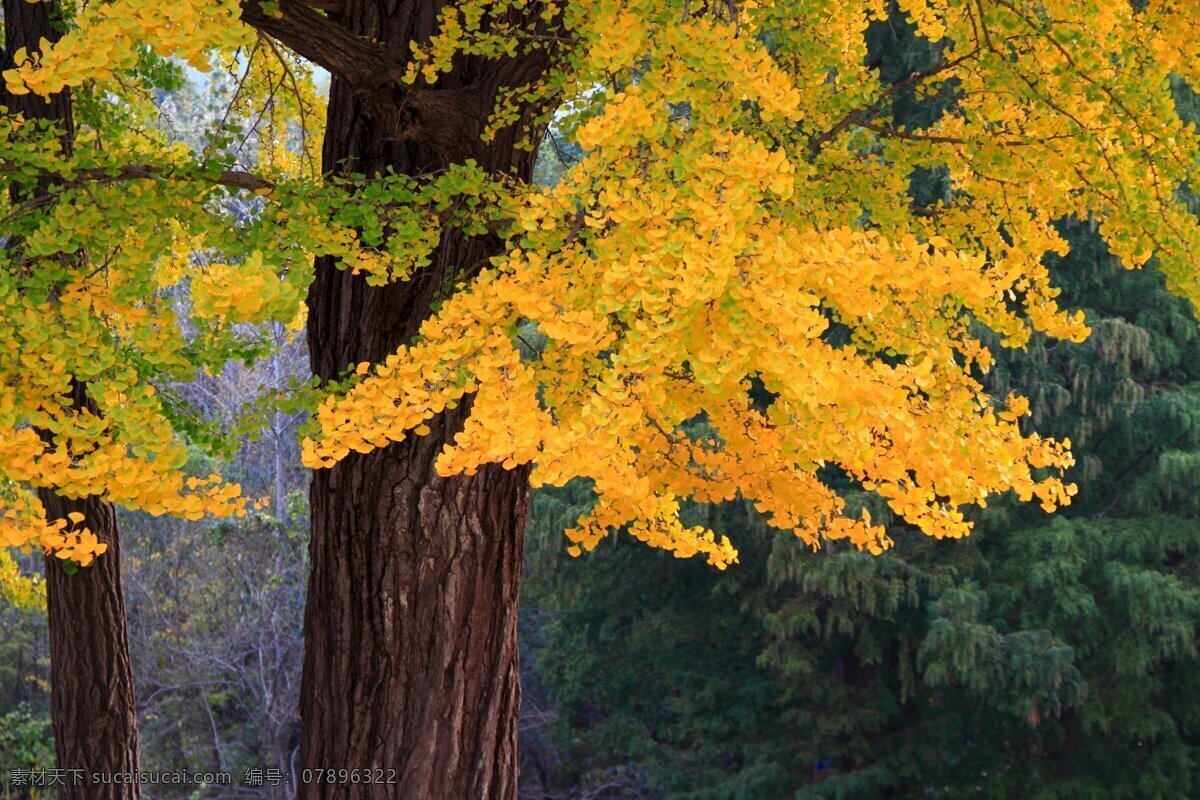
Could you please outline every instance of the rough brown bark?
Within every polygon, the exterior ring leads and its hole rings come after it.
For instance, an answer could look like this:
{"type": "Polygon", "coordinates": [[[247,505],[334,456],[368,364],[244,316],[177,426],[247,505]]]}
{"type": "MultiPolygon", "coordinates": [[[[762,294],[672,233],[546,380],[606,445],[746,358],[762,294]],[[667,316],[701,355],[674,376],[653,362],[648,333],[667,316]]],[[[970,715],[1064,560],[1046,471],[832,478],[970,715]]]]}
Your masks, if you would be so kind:
{"type": "MultiPolygon", "coordinates": [[[[311,571],[305,619],[305,654],[301,694],[301,798],[508,800],[516,797],[519,688],[516,629],[522,538],[528,499],[527,471],[486,467],[471,477],[438,478],[433,467],[435,456],[463,423],[466,404],[431,423],[432,432],[317,472],[311,488],[312,516],[311,571]],[[373,769],[387,784],[347,782],[324,769],[373,769]]],[[[372,174],[388,169],[417,176],[470,156],[486,169],[530,177],[534,155],[516,149],[513,131],[485,145],[477,137],[497,86],[525,82],[541,67],[529,60],[464,60],[414,107],[412,95],[394,94],[392,113],[386,110],[389,88],[372,90],[334,72],[323,157],[326,170],[372,174]],[[432,120],[427,109],[453,105],[455,112],[432,120]]],[[[468,240],[447,231],[430,266],[405,283],[370,288],[364,280],[321,260],[309,296],[308,340],[314,373],[328,380],[359,361],[379,362],[414,334],[448,274],[468,277],[496,252],[500,242],[483,237],[468,240]]],[[[438,6],[428,0],[352,0],[332,20],[352,36],[370,38],[399,63],[408,57],[411,42],[429,37],[438,6]]]]}
{"type": "MultiPolygon", "coordinates": [[[[4,46],[0,53],[0,62],[5,70],[12,68],[12,54],[24,47],[29,55],[40,51],[40,40],[57,41],[61,34],[56,22],[61,13],[58,2],[29,3],[25,0],[3,0],[4,22],[4,46]]],[[[68,145],[73,133],[73,121],[69,91],[61,92],[47,99],[31,94],[9,95],[0,80],[0,105],[8,107],[11,113],[21,114],[28,119],[40,119],[53,120],[65,129],[68,145]]]]}
{"type": "MultiPolygon", "coordinates": [[[[56,767],[63,772],[55,790],[60,800],[135,800],[141,796],[137,783],[96,783],[95,777],[135,773],[138,768],[138,729],[120,565],[120,545],[114,507],[96,497],[70,501],[49,491],[39,492],[49,519],[65,518],[71,512],[83,513],[86,525],[109,549],[88,567],[67,575],[62,561],[53,556],[45,559],[47,605],[51,669],[51,712],[56,748],[56,767]]],[[[60,34],[58,3],[3,0],[5,40],[0,62],[4,69],[12,67],[10,54],[23,47],[30,53],[38,51],[42,38],[54,42],[60,34]]],[[[13,97],[0,90],[0,104],[26,117],[52,120],[62,128],[64,149],[70,150],[73,134],[70,92],[62,92],[47,101],[31,94],[13,97]]],[[[75,383],[73,402],[82,409],[88,402],[84,386],[75,383]]],[[[32,190],[34,196],[48,191],[44,184],[32,190]]]]}
{"type": "Polygon", "coordinates": [[[51,518],[62,518],[74,510],[86,515],[86,524],[109,549],[89,566],[67,576],[59,558],[46,558],[46,584],[51,666],[51,713],[55,738],[57,769],[68,770],[57,789],[59,800],[136,800],[140,795],[139,785],[95,782],[97,775],[132,774],[138,771],[138,730],[120,566],[120,544],[113,505],[94,498],[72,501],[47,492],[41,496],[51,518]]]}

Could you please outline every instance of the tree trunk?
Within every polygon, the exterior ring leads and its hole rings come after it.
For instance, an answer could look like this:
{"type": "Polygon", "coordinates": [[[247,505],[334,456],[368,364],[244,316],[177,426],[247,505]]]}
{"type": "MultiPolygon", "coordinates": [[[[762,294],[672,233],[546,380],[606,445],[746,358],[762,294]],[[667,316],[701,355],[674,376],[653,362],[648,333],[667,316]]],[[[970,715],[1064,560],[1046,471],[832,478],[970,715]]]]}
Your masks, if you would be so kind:
{"type": "MultiPolygon", "coordinates": [[[[52,556],[45,558],[51,677],[51,710],[56,749],[56,767],[64,772],[56,790],[61,800],[135,800],[141,795],[138,784],[92,783],[94,774],[134,773],[138,768],[138,730],[120,566],[120,546],[114,506],[99,499],[68,500],[45,490],[38,492],[50,519],[64,518],[73,510],[85,514],[85,524],[109,549],[90,566],[67,576],[61,560],[52,556]]],[[[23,47],[30,53],[38,52],[41,40],[57,41],[62,29],[59,3],[3,0],[5,40],[0,62],[5,70],[12,66],[10,54],[23,47]]],[[[53,120],[63,129],[63,150],[70,152],[74,134],[70,92],[57,93],[49,102],[34,95],[10,96],[0,87],[0,104],[26,117],[53,120]]],[[[74,402],[79,409],[88,403],[84,386],[76,383],[74,402]]],[[[34,195],[47,191],[44,186],[33,190],[34,195]]]]}
{"type": "MultiPolygon", "coordinates": [[[[485,467],[472,477],[438,478],[432,465],[442,446],[461,428],[469,402],[431,422],[431,432],[365,455],[353,454],[334,468],[316,472],[311,489],[312,520],[311,571],[305,618],[305,653],[301,694],[300,798],[418,798],[434,800],[510,800],[516,796],[519,698],[516,628],[523,530],[528,502],[528,471],[485,467]],[[369,776],[385,784],[347,781],[336,769],[382,770],[369,776]]],[[[447,275],[470,277],[501,245],[494,237],[467,239],[447,231],[430,266],[406,282],[378,288],[322,259],[309,295],[308,343],[314,372],[326,381],[362,361],[379,362],[414,335],[447,275]]],[[[530,178],[534,154],[515,148],[515,132],[485,144],[477,140],[489,103],[478,103],[456,142],[418,143],[391,138],[344,82],[333,80],[322,161],[327,172],[425,174],[470,157],[486,169],[530,178]]],[[[403,59],[412,41],[428,37],[435,15],[431,1],[357,0],[333,18],[356,35],[369,36],[403,59]]],[[[437,86],[439,91],[512,84],[514,75],[498,75],[495,61],[463,59],[437,86]]]]}
{"type": "Polygon", "coordinates": [[[140,796],[139,784],[93,783],[94,774],[136,773],[139,763],[136,706],[129,652],[124,598],[120,570],[120,545],[113,505],[94,498],[72,501],[44,491],[42,498],[50,518],[62,518],[74,510],[86,515],[86,524],[109,549],[89,566],[67,576],[61,560],[52,556],[46,557],[46,584],[51,666],[51,708],[58,769],[83,772],[67,772],[57,789],[60,800],[134,800],[140,796]]]}

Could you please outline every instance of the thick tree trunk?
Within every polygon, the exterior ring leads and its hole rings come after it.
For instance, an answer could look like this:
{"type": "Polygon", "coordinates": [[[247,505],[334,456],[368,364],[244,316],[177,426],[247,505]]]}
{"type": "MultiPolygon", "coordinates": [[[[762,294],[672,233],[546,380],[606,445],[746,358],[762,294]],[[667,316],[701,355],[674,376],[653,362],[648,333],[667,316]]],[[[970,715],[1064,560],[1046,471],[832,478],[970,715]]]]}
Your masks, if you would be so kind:
{"type": "Polygon", "coordinates": [[[130,774],[138,770],[138,730],[120,566],[120,547],[113,505],[94,498],[72,502],[47,492],[42,495],[50,518],[60,518],[75,510],[86,515],[86,524],[109,549],[91,565],[68,576],[63,570],[63,562],[52,556],[46,558],[46,583],[51,665],[51,708],[58,769],[68,770],[57,789],[60,800],[133,800],[141,796],[138,784],[92,782],[97,775],[130,774]]]}
{"type": "MultiPolygon", "coordinates": [[[[312,486],[311,572],[305,619],[305,654],[301,695],[301,798],[409,798],[425,800],[509,800],[516,797],[519,690],[516,626],[522,539],[528,499],[527,471],[488,467],[471,477],[438,478],[432,465],[441,447],[461,427],[468,403],[434,421],[431,433],[366,455],[352,455],[333,469],[317,471],[312,486]],[[369,778],[393,783],[353,783],[337,771],[379,769],[369,778]]],[[[314,371],[325,380],[362,361],[379,362],[414,334],[446,276],[469,277],[497,250],[499,242],[445,233],[433,264],[409,281],[386,287],[368,287],[364,280],[321,260],[309,296],[308,342],[314,371]]],[[[457,142],[401,143],[388,136],[346,84],[333,80],[323,158],[326,171],[427,173],[471,157],[486,169],[530,177],[534,155],[516,148],[512,133],[485,145],[477,140],[488,105],[479,103],[457,142]]],[[[355,0],[334,18],[353,33],[384,43],[399,59],[408,55],[410,42],[428,37],[435,16],[433,3],[390,0],[355,0]]],[[[514,82],[483,61],[460,63],[437,87],[449,90],[514,82]]]]}
{"type": "Polygon", "coordinates": [[[483,470],[471,479],[434,479],[432,463],[438,449],[436,433],[410,447],[396,447],[342,464],[314,480],[312,567],[305,631],[306,652],[301,705],[303,798],[514,798],[516,789],[519,686],[516,639],[516,612],[527,488],[524,473],[483,470]],[[339,774],[304,773],[324,767],[382,771],[365,780],[395,781],[393,785],[347,784],[339,774]]]}
{"type": "MultiPolygon", "coordinates": [[[[62,561],[52,556],[45,559],[51,678],[51,709],[56,748],[56,767],[64,771],[55,787],[60,800],[135,800],[141,795],[138,784],[94,783],[94,776],[136,772],[138,768],[138,731],[121,572],[118,530],[113,506],[96,498],[68,500],[46,490],[39,493],[50,519],[65,518],[71,511],[85,514],[85,524],[109,549],[90,566],[67,576],[62,561]]],[[[56,42],[62,30],[59,3],[3,0],[5,40],[0,63],[5,70],[12,66],[11,54],[21,47],[34,54],[43,39],[56,42]]],[[[70,151],[74,134],[69,91],[57,94],[49,101],[33,95],[10,96],[0,88],[0,104],[28,118],[53,120],[62,128],[64,149],[70,151]]],[[[83,385],[75,385],[74,403],[82,409],[88,402],[83,385]]],[[[35,189],[34,194],[46,192],[45,186],[35,189]]]]}

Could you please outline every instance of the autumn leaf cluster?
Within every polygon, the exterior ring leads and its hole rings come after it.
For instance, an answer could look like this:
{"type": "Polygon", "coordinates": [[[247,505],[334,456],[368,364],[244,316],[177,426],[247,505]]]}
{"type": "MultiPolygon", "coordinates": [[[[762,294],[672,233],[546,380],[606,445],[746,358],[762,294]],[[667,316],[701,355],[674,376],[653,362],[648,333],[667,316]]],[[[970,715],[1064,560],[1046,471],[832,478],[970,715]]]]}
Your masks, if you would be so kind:
{"type": "Polygon", "coordinates": [[[10,115],[0,128],[0,169],[10,180],[51,184],[54,203],[11,208],[3,234],[23,243],[0,259],[0,319],[15,332],[0,349],[0,471],[6,488],[0,544],[64,548],[30,490],[40,487],[180,516],[238,513],[245,501],[218,477],[188,476],[178,416],[158,387],[219,366],[236,353],[239,327],[274,320],[300,326],[314,256],[330,256],[377,284],[408,279],[426,267],[447,226],[503,243],[483,270],[455,279],[416,337],[380,363],[346,364],[348,378],[317,407],[304,461],[317,468],[420,434],[442,410],[469,401],[471,415],[436,464],[442,475],[474,472],[484,465],[529,466],[534,485],[592,481],[599,501],[568,534],[576,555],[619,527],[649,544],[723,567],[737,559],[728,538],[681,522],[680,504],[742,498],[810,544],[841,538],[877,554],[890,543],[884,527],[830,486],[835,472],[877,499],[886,516],[941,538],[968,534],[970,509],[1007,490],[1050,511],[1069,501],[1070,442],[1043,439],[1021,424],[1028,401],[985,392],[991,341],[1019,348],[1034,330],[1079,342],[1088,332],[1081,315],[1059,308],[1043,259],[1068,247],[1055,224],[1065,218],[1093,219],[1110,250],[1132,268],[1153,261],[1178,293],[1200,298],[1192,258],[1200,228],[1179,195],[1198,165],[1196,133],[1176,116],[1174,94],[1199,77],[1200,35],[1187,4],[1009,0],[864,2],[747,0],[744,4],[636,0],[464,0],[442,10],[436,36],[414,47],[401,73],[403,84],[430,93],[462,57],[504,60],[538,53],[548,65],[538,81],[501,91],[483,135],[523,123],[531,148],[547,125],[579,154],[558,184],[544,188],[464,162],[430,175],[324,178],[316,173],[313,138],[289,145],[287,130],[320,131],[310,72],[301,60],[238,23],[239,3],[112,1],[81,13],[64,39],[4,74],[10,93],[103,89],[144,114],[141,137],[84,128],[74,154],[59,151],[54,134],[10,115]],[[279,117],[255,164],[238,165],[150,134],[150,109],[125,87],[144,50],[206,69],[255,52],[243,103],[265,102],[265,86],[300,74],[292,104],[265,104],[279,117]],[[866,32],[899,12],[941,51],[930,69],[889,84],[867,60],[866,32]],[[950,98],[930,124],[914,129],[894,123],[891,104],[908,92],[950,98]],[[913,174],[943,174],[946,191],[933,201],[912,196],[913,174]],[[78,411],[67,402],[72,382],[85,383],[96,411],[78,411]],[[249,219],[231,220],[226,201],[236,194],[255,198],[249,219]]]}

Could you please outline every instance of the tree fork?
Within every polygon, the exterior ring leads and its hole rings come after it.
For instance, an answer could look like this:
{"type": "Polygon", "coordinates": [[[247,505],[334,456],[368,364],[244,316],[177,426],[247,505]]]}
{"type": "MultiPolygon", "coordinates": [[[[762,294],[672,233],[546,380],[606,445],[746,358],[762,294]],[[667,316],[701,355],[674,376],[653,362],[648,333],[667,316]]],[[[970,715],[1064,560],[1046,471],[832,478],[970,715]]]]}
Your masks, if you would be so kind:
{"type": "MultiPolygon", "coordinates": [[[[433,468],[437,454],[462,426],[469,402],[431,421],[431,432],[316,472],[312,488],[311,572],[305,618],[305,652],[301,694],[300,800],[410,798],[509,800],[517,795],[519,680],[516,634],[523,530],[528,504],[528,471],[488,466],[472,476],[439,477],[433,468]],[[374,782],[346,783],[335,774],[337,769],[371,770],[374,782]]],[[[493,173],[530,179],[535,153],[517,147],[518,129],[502,131],[488,144],[478,138],[498,88],[527,82],[544,68],[541,56],[510,59],[464,59],[432,89],[401,91],[391,82],[397,71],[334,66],[323,158],[325,172],[427,174],[469,157],[493,173]],[[380,79],[376,87],[360,82],[368,71],[380,79]]],[[[415,334],[443,286],[468,277],[500,249],[498,239],[445,233],[430,266],[404,283],[375,288],[326,259],[319,260],[309,295],[308,343],[314,373],[328,381],[355,363],[381,361],[415,334]]],[[[400,64],[409,55],[411,42],[429,38],[436,18],[437,3],[364,0],[345,4],[322,36],[375,42],[368,60],[383,52],[400,64]]],[[[309,10],[267,21],[272,26],[299,25],[309,10]]]]}
{"type": "MultiPolygon", "coordinates": [[[[137,773],[139,762],[139,741],[120,561],[120,544],[114,505],[97,498],[67,499],[45,489],[38,492],[49,519],[66,518],[70,512],[83,513],[86,525],[109,549],[88,567],[68,575],[61,560],[51,555],[45,558],[47,605],[51,668],[51,713],[58,769],[67,770],[56,792],[61,800],[138,800],[141,787],[135,782],[92,784],[94,774],[137,773]]],[[[0,62],[5,70],[13,66],[10,54],[24,47],[30,54],[39,50],[41,40],[56,41],[62,32],[57,24],[60,11],[58,3],[3,0],[5,40],[0,62]]],[[[0,83],[0,104],[28,119],[46,119],[62,128],[64,149],[70,151],[74,133],[70,94],[66,90],[46,100],[35,95],[10,96],[0,83]]],[[[74,407],[94,409],[82,384],[72,384],[74,407]]],[[[44,185],[34,190],[34,196],[46,192],[44,185]]]]}

